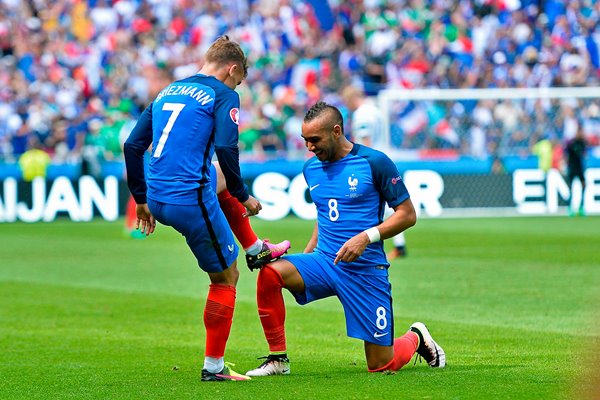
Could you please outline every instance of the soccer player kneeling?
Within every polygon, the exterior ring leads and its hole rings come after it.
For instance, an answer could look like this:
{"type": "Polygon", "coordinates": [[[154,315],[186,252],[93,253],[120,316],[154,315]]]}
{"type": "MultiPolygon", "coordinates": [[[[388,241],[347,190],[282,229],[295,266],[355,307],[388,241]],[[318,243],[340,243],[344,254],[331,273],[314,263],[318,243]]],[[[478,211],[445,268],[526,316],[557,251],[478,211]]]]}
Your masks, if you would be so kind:
{"type": "Polygon", "coordinates": [[[257,285],[258,312],[270,353],[259,367],[247,372],[247,376],[260,376],[290,374],[290,364],[287,354],[285,330],[285,307],[281,289],[288,289],[300,305],[331,296],[337,296],[344,308],[348,336],[363,340],[368,370],[372,372],[396,371],[408,363],[415,353],[424,358],[431,367],[443,368],[447,362],[444,351],[433,339],[426,326],[420,322],[415,322],[404,335],[394,338],[391,286],[388,279],[388,264],[381,239],[390,238],[416,224],[416,214],[408,192],[394,163],[382,152],[348,141],[344,135],[342,115],[336,107],[320,102],[309,109],[304,118],[301,133],[307,147],[315,156],[306,162],[303,172],[318,213],[317,224],[303,254],[288,255],[263,267],[258,274],[257,285]],[[384,203],[388,204],[395,212],[383,221],[384,203]]]}

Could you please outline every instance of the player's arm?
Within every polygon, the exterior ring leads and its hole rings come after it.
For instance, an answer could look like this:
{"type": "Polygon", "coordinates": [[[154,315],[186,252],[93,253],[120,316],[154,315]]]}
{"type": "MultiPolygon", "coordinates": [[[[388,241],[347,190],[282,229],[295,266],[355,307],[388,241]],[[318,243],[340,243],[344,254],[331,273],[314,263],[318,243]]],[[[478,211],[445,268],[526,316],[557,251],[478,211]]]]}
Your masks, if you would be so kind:
{"type": "MultiPolygon", "coordinates": [[[[417,220],[416,213],[412,202],[410,198],[408,198],[398,205],[393,207],[394,213],[376,227],[379,232],[380,240],[384,240],[392,237],[415,225],[417,220]]],[[[370,236],[362,231],[368,237],[370,236]]]]}
{"type": "Polygon", "coordinates": [[[127,182],[129,189],[137,204],[136,209],[136,229],[140,229],[142,233],[148,235],[155,231],[156,221],[148,209],[146,196],[147,188],[144,173],[144,154],[152,142],[152,104],[145,109],[128,138],[124,144],[124,153],[127,175],[127,182]]]}
{"type": "Polygon", "coordinates": [[[247,187],[243,181],[241,174],[239,163],[239,151],[237,147],[233,147],[215,146],[215,150],[219,164],[225,178],[226,186],[230,193],[242,203],[247,200],[249,196],[247,187]]]}
{"type": "Polygon", "coordinates": [[[247,186],[243,181],[241,175],[239,163],[239,152],[237,147],[231,148],[222,147],[218,148],[216,147],[215,153],[216,152],[220,167],[223,173],[228,191],[242,203],[247,210],[247,212],[244,216],[256,215],[262,208],[260,202],[248,194],[247,186]]]}
{"type": "Polygon", "coordinates": [[[124,155],[126,167],[128,187],[134,198],[137,204],[144,204],[147,202],[146,197],[147,188],[144,173],[144,154],[152,142],[152,104],[147,107],[138,120],[135,126],[124,144],[124,155]]]}
{"type": "Polygon", "coordinates": [[[242,203],[248,210],[248,215],[257,215],[261,208],[260,202],[248,194],[248,189],[242,178],[239,163],[239,151],[238,144],[239,138],[238,123],[237,119],[239,114],[239,98],[235,92],[224,94],[225,98],[221,100],[216,104],[215,111],[215,152],[225,179],[226,184],[228,191],[242,203]]]}
{"type": "Polygon", "coordinates": [[[368,227],[363,231],[348,240],[338,251],[334,264],[340,261],[351,262],[359,258],[369,244],[392,237],[416,224],[416,213],[408,192],[394,163],[382,153],[377,152],[370,155],[368,159],[371,167],[375,187],[381,197],[395,211],[390,217],[376,226],[368,227]]]}
{"type": "Polygon", "coordinates": [[[317,246],[318,242],[318,222],[316,222],[310,239],[306,246],[304,250],[304,253],[312,253],[317,246]]]}
{"type": "Polygon", "coordinates": [[[215,152],[220,166],[224,176],[227,188],[232,196],[236,197],[241,203],[245,203],[249,196],[247,187],[242,179],[239,162],[239,150],[238,146],[239,136],[238,126],[239,106],[239,96],[233,91],[222,92],[222,96],[218,97],[215,106],[214,114],[215,122],[215,152]]]}
{"type": "Polygon", "coordinates": [[[394,213],[380,224],[376,226],[368,228],[346,241],[337,253],[334,263],[336,265],[339,261],[352,262],[362,255],[368,245],[374,242],[390,238],[415,225],[416,221],[416,213],[412,201],[408,198],[398,205],[393,207],[394,213]]]}

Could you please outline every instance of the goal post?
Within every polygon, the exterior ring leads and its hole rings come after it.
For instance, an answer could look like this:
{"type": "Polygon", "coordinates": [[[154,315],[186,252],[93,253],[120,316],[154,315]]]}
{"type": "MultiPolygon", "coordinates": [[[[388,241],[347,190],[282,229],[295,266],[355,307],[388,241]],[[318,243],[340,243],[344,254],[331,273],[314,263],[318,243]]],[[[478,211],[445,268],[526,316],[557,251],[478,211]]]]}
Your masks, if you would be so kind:
{"type": "Polygon", "coordinates": [[[520,214],[553,214],[566,212],[568,200],[582,201],[588,213],[600,213],[600,87],[563,87],[555,88],[442,89],[382,90],[377,98],[383,121],[384,149],[403,171],[435,170],[444,179],[445,187],[439,214],[481,212],[493,215],[506,212],[520,214]],[[577,183],[572,188],[565,188],[563,149],[566,142],[575,136],[578,129],[582,129],[588,144],[586,162],[588,176],[586,192],[583,196],[577,183]],[[540,170],[541,174],[530,172],[525,171],[540,170]]]}

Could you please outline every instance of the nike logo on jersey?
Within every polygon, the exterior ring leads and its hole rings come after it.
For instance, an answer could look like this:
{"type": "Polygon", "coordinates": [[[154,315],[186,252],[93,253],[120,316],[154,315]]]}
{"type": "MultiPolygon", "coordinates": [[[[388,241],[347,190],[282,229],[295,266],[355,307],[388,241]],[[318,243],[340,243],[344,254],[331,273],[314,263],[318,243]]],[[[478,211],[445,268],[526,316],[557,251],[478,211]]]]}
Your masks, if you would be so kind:
{"type": "Polygon", "coordinates": [[[373,336],[376,338],[379,338],[384,336],[388,334],[389,332],[382,333],[376,332],[375,332],[373,336]]]}
{"type": "Polygon", "coordinates": [[[319,184],[315,184],[317,185],[310,186],[309,191],[311,191],[321,185],[319,184]]]}
{"type": "Polygon", "coordinates": [[[234,245],[232,244],[233,245],[228,245],[227,247],[230,252],[233,252],[234,250],[234,245]]]}

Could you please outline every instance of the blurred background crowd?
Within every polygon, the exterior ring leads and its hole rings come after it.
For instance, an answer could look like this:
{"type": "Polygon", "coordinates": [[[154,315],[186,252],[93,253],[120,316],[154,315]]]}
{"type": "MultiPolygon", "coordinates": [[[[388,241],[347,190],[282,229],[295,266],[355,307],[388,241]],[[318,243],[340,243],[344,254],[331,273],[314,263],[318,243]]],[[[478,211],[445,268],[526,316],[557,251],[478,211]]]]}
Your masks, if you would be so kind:
{"type": "MultiPolygon", "coordinates": [[[[306,107],[321,98],[342,108],[349,118],[352,112],[342,94],[349,85],[375,97],[382,89],[455,88],[517,88],[598,86],[600,67],[600,3],[593,0],[331,0],[327,1],[271,0],[89,0],[0,0],[0,161],[14,162],[28,150],[43,151],[54,163],[81,163],[84,173],[97,174],[102,161],[122,160],[121,146],[141,112],[164,85],[197,72],[205,51],[217,36],[227,34],[242,44],[252,65],[247,79],[241,88],[240,144],[243,158],[304,157],[304,144],[298,133],[306,107]]],[[[391,105],[390,145],[399,149],[445,149],[479,158],[517,153],[533,153],[542,139],[558,146],[583,128],[591,146],[600,145],[600,109],[598,100],[571,99],[558,101],[504,101],[500,100],[406,103],[391,105]]]]}

